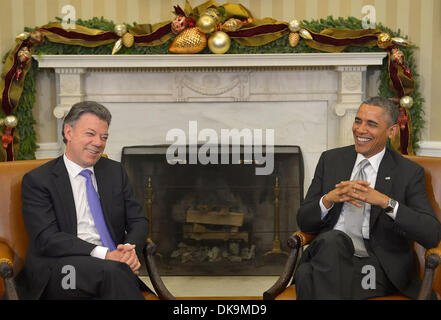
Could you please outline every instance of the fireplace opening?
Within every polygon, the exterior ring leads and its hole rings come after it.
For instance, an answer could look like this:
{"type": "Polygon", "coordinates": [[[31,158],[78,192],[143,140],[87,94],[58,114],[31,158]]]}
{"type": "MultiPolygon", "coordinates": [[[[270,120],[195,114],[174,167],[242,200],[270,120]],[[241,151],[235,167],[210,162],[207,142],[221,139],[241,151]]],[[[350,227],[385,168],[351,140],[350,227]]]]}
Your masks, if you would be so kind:
{"type": "Polygon", "coordinates": [[[270,175],[256,175],[256,168],[264,165],[256,158],[245,153],[243,146],[219,148],[217,164],[192,163],[192,152],[198,152],[202,146],[185,146],[185,157],[173,162],[166,158],[169,146],[159,146],[138,146],[124,147],[122,153],[122,162],[126,170],[138,201],[142,204],[149,221],[149,235],[158,247],[157,259],[160,275],[198,276],[203,275],[279,275],[282,271],[289,251],[286,245],[287,238],[297,230],[296,213],[303,198],[303,161],[300,146],[275,146],[273,150],[274,169],[270,175]],[[226,158],[223,152],[227,152],[229,161],[220,161],[226,158]]]}

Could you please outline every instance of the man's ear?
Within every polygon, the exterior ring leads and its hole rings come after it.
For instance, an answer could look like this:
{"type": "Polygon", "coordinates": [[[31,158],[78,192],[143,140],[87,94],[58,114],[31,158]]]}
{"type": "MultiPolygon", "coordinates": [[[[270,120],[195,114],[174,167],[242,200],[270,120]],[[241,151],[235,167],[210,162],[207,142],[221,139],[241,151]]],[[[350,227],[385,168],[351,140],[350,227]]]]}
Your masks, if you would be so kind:
{"type": "Polygon", "coordinates": [[[398,124],[396,124],[392,125],[389,129],[389,138],[392,139],[398,132],[399,128],[398,124]]]}
{"type": "Polygon", "coordinates": [[[73,128],[71,125],[67,124],[66,124],[63,129],[64,135],[67,141],[70,141],[71,139],[72,132],[73,128]]]}

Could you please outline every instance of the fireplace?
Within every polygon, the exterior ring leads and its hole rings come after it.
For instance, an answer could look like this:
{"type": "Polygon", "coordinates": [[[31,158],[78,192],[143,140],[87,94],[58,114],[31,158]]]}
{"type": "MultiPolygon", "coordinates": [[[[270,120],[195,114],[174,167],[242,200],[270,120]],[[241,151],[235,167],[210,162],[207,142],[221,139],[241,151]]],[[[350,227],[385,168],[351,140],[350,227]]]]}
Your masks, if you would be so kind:
{"type": "MultiPolygon", "coordinates": [[[[297,230],[296,213],[303,196],[303,162],[301,150],[296,146],[276,146],[273,151],[274,167],[271,173],[266,175],[256,175],[256,169],[263,166],[253,157],[247,157],[243,146],[220,148],[218,164],[191,164],[192,150],[191,146],[186,146],[186,157],[172,163],[166,156],[169,146],[160,146],[144,146],[124,147],[122,153],[122,162],[127,171],[137,199],[144,207],[146,214],[150,219],[150,236],[158,247],[158,265],[161,275],[276,275],[280,274],[287,256],[286,241],[290,234],[297,230]],[[228,163],[221,164],[221,159],[227,152],[228,163]]],[[[202,146],[197,146],[192,152],[198,152],[202,146]]]]}

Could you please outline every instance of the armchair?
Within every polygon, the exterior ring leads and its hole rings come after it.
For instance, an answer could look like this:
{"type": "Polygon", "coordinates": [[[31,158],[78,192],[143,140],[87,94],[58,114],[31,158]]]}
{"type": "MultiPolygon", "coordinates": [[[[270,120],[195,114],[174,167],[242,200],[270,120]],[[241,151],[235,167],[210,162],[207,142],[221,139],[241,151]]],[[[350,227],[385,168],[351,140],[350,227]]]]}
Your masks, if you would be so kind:
{"type": "MultiPolygon", "coordinates": [[[[296,231],[288,240],[288,246],[291,250],[283,271],[279,278],[273,286],[263,293],[263,300],[287,300],[296,299],[295,285],[289,283],[292,279],[297,262],[298,255],[300,250],[314,239],[315,235],[305,233],[301,231],[296,231]]],[[[422,279],[422,283],[418,297],[419,301],[429,299],[432,288],[440,300],[441,288],[441,268],[436,268],[439,266],[441,258],[441,242],[434,248],[427,250],[419,244],[415,242],[413,244],[415,254],[419,267],[417,271],[422,279]]],[[[429,200],[438,219],[441,221],[441,157],[411,156],[406,156],[411,160],[421,165],[425,169],[426,190],[429,200]]],[[[406,300],[408,298],[398,292],[392,296],[375,298],[375,300],[406,300]]]]}
{"type": "MultiPolygon", "coordinates": [[[[31,170],[40,166],[49,161],[50,159],[42,160],[30,160],[7,162],[0,162],[0,261],[0,297],[4,296],[5,299],[15,300],[19,299],[15,286],[14,278],[22,268],[25,260],[28,243],[28,238],[22,217],[21,192],[21,182],[24,175],[31,170]]],[[[148,292],[143,292],[144,297],[148,300],[171,299],[175,298],[167,289],[163,283],[157,271],[154,258],[155,246],[151,239],[147,239],[144,250],[145,260],[150,279],[156,291],[157,295],[152,294],[148,292]]]]}

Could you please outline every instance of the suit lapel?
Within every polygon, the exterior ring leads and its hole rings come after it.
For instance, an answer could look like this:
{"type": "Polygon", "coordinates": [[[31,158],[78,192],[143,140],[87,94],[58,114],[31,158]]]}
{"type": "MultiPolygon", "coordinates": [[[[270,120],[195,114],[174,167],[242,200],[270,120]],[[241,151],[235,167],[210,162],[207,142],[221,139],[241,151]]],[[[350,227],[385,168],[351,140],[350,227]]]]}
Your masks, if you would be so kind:
{"type": "MultiPolygon", "coordinates": [[[[392,151],[386,147],[386,151],[378,169],[377,177],[375,185],[375,189],[380,192],[386,195],[391,195],[391,192],[395,175],[395,170],[396,164],[391,154],[392,151]]],[[[382,208],[378,206],[372,206],[370,216],[370,234],[372,231],[375,223],[378,217],[382,211],[382,208]]]]}
{"type": "Polygon", "coordinates": [[[103,211],[104,217],[110,233],[116,245],[117,245],[114,231],[112,227],[111,220],[111,215],[110,204],[112,200],[112,187],[113,183],[109,174],[105,172],[104,167],[103,161],[100,159],[94,167],[94,171],[96,179],[99,197],[100,197],[101,206],[103,211]]]}
{"type": "Polygon", "coordinates": [[[69,221],[66,225],[70,228],[66,232],[77,235],[77,221],[75,204],[73,196],[73,193],[68,173],[64,163],[63,156],[60,156],[57,160],[52,172],[54,176],[54,180],[56,188],[58,192],[59,202],[64,206],[65,218],[69,221]]]}

